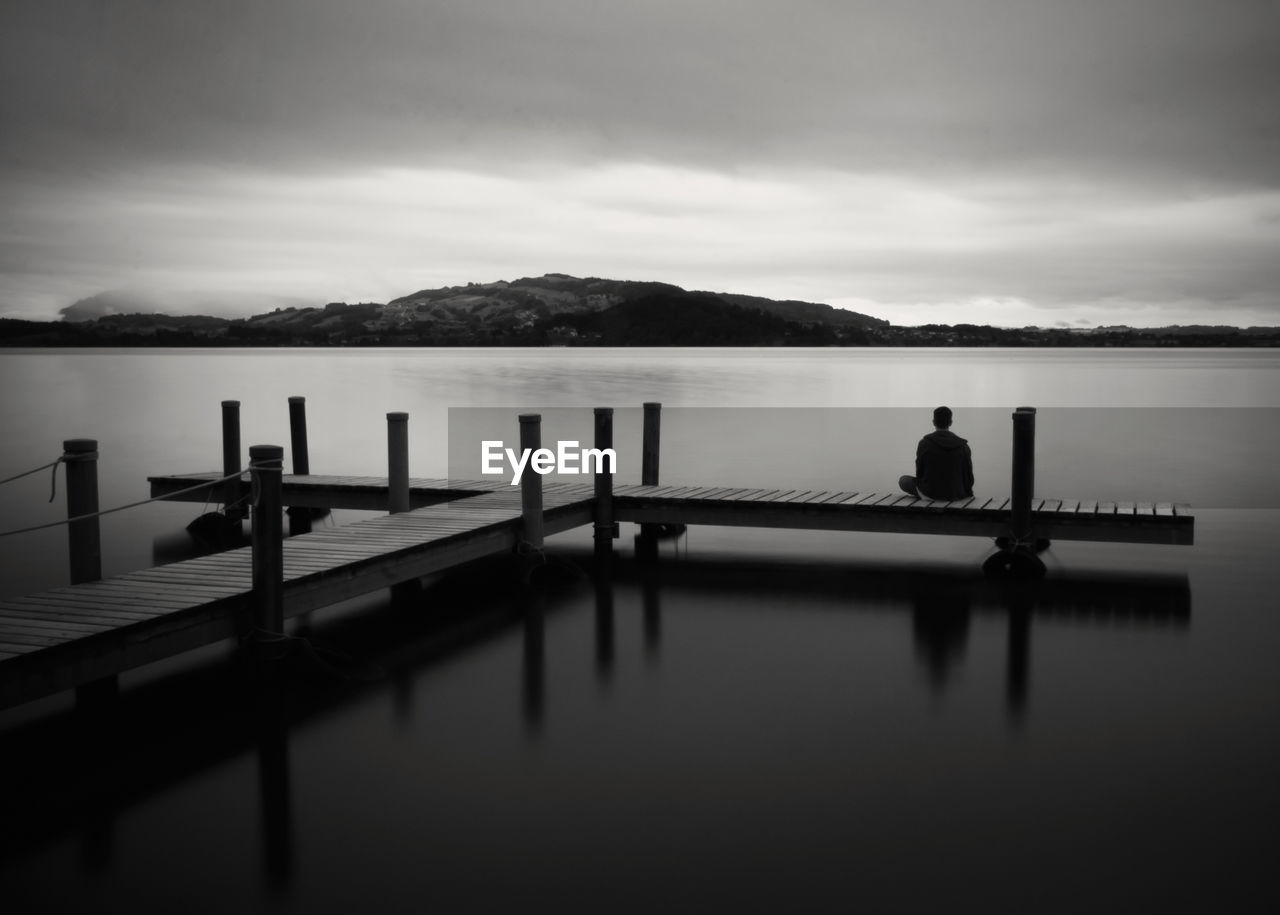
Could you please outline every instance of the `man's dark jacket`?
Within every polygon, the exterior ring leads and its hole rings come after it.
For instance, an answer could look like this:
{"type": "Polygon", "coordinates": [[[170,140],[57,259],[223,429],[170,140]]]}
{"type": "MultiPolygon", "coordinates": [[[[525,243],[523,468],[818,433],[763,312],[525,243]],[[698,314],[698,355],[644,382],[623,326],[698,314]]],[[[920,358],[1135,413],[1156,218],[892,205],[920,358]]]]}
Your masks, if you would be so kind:
{"type": "Polygon", "coordinates": [[[953,500],[972,496],[974,479],[971,451],[966,440],[956,435],[948,429],[935,431],[923,437],[918,446],[916,460],[916,486],[922,493],[935,500],[953,500]]]}

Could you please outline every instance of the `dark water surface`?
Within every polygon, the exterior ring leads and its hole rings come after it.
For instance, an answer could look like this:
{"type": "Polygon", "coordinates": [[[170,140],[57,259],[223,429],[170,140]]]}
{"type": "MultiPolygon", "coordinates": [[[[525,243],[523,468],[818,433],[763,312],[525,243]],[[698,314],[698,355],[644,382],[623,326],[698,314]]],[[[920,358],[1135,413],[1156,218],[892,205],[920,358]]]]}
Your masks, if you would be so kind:
{"type": "MultiPolygon", "coordinates": [[[[1280,900],[1272,876],[1280,801],[1280,621],[1277,616],[1279,506],[1273,475],[1252,477],[1280,444],[1280,354],[1263,352],[437,351],[358,352],[0,353],[0,423],[17,433],[0,450],[0,479],[57,457],[63,437],[99,437],[104,507],[146,497],[145,474],[217,467],[219,399],[241,398],[245,443],[287,442],[286,396],[307,395],[314,471],[384,473],[385,411],[410,411],[414,475],[443,475],[455,464],[457,409],[540,408],[615,405],[624,441],[640,400],[664,402],[663,479],[853,489],[892,486],[937,400],[949,402],[978,459],[979,490],[1007,492],[1008,409],[1039,405],[1038,495],[1096,498],[1129,491],[1198,505],[1195,547],[1055,543],[1045,582],[1021,588],[984,582],[977,567],[991,546],[977,539],[698,528],[665,546],[657,568],[635,564],[625,529],[613,576],[594,579],[584,531],[552,540],[555,576],[534,598],[517,589],[506,557],[426,583],[423,595],[395,604],[383,593],[313,614],[303,629],[313,643],[379,667],[379,679],[338,679],[311,667],[274,691],[251,691],[227,644],[125,675],[115,716],[76,715],[66,695],[0,714],[0,896],[7,911],[938,911],[1254,911],[1280,900]]],[[[183,527],[203,507],[169,503],[104,518],[108,575],[190,553],[183,527]]],[[[0,596],[65,584],[64,531],[0,539],[0,596]]],[[[59,517],[44,474],[0,488],[4,530],[59,517]]]]}

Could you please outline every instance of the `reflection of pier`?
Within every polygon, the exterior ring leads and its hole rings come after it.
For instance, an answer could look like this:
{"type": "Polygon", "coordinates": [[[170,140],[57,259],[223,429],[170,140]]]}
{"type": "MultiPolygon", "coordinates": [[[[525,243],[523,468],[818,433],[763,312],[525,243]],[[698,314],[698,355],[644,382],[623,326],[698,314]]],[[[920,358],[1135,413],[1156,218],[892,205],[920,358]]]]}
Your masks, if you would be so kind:
{"type": "MultiPolygon", "coordinates": [[[[557,612],[557,593],[510,589],[512,558],[465,566],[432,583],[413,600],[312,625],[307,635],[317,644],[332,644],[384,670],[387,678],[374,683],[334,677],[303,665],[298,678],[271,676],[267,682],[247,682],[239,665],[217,662],[127,690],[102,709],[83,708],[7,729],[0,737],[0,751],[12,781],[25,787],[0,799],[0,813],[9,828],[0,833],[0,858],[9,858],[77,830],[84,838],[86,869],[110,865],[114,821],[121,813],[223,763],[250,754],[258,761],[252,787],[259,795],[262,868],[268,886],[288,887],[296,864],[289,736],[302,725],[356,702],[387,700],[402,727],[412,727],[413,680],[431,666],[492,639],[519,633],[524,647],[510,686],[530,738],[538,739],[556,707],[548,689],[547,618],[557,612]],[[432,615],[419,612],[426,601],[434,608],[432,615]]],[[[592,644],[587,655],[566,659],[565,664],[594,666],[602,690],[607,694],[620,631],[634,631],[632,624],[614,626],[619,606],[638,606],[615,598],[616,588],[638,590],[644,654],[652,662],[661,653],[663,603],[699,595],[734,593],[794,598],[842,612],[859,613],[858,606],[895,607],[910,615],[911,642],[933,689],[945,690],[963,656],[975,614],[1007,614],[1006,703],[1011,722],[1017,725],[1029,707],[1032,625],[1116,625],[1182,628],[1190,624],[1190,592],[1185,576],[1082,575],[1034,582],[994,582],[957,567],[908,565],[892,568],[844,561],[838,564],[700,559],[645,564],[615,555],[608,575],[569,586],[578,598],[594,596],[592,644]]],[[[558,551],[558,557],[589,567],[591,549],[558,551]]]]}
{"type": "Polygon", "coordinates": [[[613,560],[614,581],[638,581],[644,590],[646,643],[656,651],[663,598],[697,593],[775,595],[780,599],[802,595],[809,601],[853,607],[860,603],[897,604],[910,611],[915,651],[935,691],[944,690],[954,669],[963,661],[973,614],[1003,613],[1007,616],[1006,707],[1011,724],[1020,722],[1026,712],[1030,684],[1033,621],[1084,626],[1125,624],[1166,628],[1187,628],[1191,614],[1191,596],[1187,575],[1078,574],[1060,578],[1022,580],[992,579],[954,566],[911,564],[896,567],[845,560],[835,563],[808,563],[764,560],[692,559],[683,557],[678,561],[653,563],[613,560]]]}
{"type": "MultiPolygon", "coordinates": [[[[0,731],[0,754],[10,783],[23,788],[0,795],[0,860],[9,859],[78,832],[83,838],[84,869],[97,870],[111,865],[116,817],[214,768],[247,755],[256,760],[254,780],[244,788],[258,793],[262,871],[269,887],[288,887],[296,863],[289,735],[301,726],[381,693],[389,697],[400,725],[409,725],[413,680],[420,671],[512,630],[526,605],[528,594],[510,595],[503,584],[514,577],[505,567],[494,576],[494,561],[503,566],[511,560],[491,560],[470,574],[465,568],[425,589],[412,605],[390,605],[308,626],[308,640],[317,646],[342,645],[345,660],[320,666],[298,653],[272,670],[253,670],[234,658],[193,667],[123,691],[109,702],[91,708],[85,704],[0,731]],[[430,601],[436,612],[421,614],[420,601],[430,601]],[[370,671],[381,671],[386,676],[370,681],[370,671]]],[[[524,684],[525,718],[532,726],[539,715],[541,671],[532,671],[524,684]]],[[[531,641],[528,651],[541,665],[542,649],[531,641]]]]}

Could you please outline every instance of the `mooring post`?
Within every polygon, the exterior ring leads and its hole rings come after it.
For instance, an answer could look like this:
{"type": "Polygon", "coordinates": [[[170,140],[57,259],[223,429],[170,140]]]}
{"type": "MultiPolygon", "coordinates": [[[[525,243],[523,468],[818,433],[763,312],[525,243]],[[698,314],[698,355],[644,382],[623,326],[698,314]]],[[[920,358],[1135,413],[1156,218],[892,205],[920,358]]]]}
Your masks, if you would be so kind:
{"type": "Polygon", "coordinates": [[[613,466],[604,453],[613,449],[613,409],[609,407],[595,407],[594,447],[599,453],[594,474],[595,513],[594,520],[594,550],[597,561],[607,561],[612,552],[612,542],[616,534],[617,525],[614,521],[613,506],[613,466]]]}
{"type": "MultiPolygon", "coordinates": [[[[523,538],[522,549],[532,552],[542,550],[544,537],[542,476],[527,465],[520,478],[523,538]]],[[[532,454],[541,448],[541,414],[519,414],[521,454],[532,454]]]]}
{"type": "Polygon", "coordinates": [[[97,472],[98,442],[93,439],[71,439],[63,442],[67,492],[66,501],[68,520],[89,514],[95,516],[68,523],[68,541],[71,585],[96,581],[101,578],[101,547],[99,518],[95,515],[99,509],[98,476],[97,472]]]}
{"type": "Polygon", "coordinates": [[[274,445],[256,445],[249,448],[252,494],[252,606],[255,643],[277,641],[284,634],[283,592],[282,489],[283,446],[274,445]]]}
{"type": "Polygon", "coordinates": [[[641,473],[641,484],[658,486],[659,474],[661,402],[644,402],[643,408],[642,458],[641,473]]]}
{"type": "MultiPolygon", "coordinates": [[[[290,396],[288,399],[292,468],[294,475],[309,475],[309,456],[306,419],[305,396],[290,396]]],[[[289,521],[289,536],[296,536],[310,532],[315,511],[311,508],[304,506],[290,506],[286,511],[289,521]]]]}
{"type": "MultiPolygon", "coordinates": [[[[641,479],[643,485],[656,486],[659,482],[659,468],[661,413],[661,402],[644,402],[643,407],[643,417],[641,479]]],[[[657,538],[659,525],[651,523],[640,523],[640,531],[635,540],[637,558],[643,560],[655,559],[657,555],[657,538]]]]}
{"type": "Polygon", "coordinates": [[[1012,533],[1015,543],[1022,544],[1029,540],[1031,533],[1031,510],[1034,487],[1035,453],[1035,430],[1036,408],[1023,406],[1016,408],[1013,417],[1011,500],[1010,504],[1012,533]]]}
{"type": "Polygon", "coordinates": [[[305,401],[305,396],[291,396],[288,398],[291,442],[292,468],[295,475],[306,475],[310,474],[305,401]]]}
{"type": "Polygon", "coordinates": [[[1017,407],[1013,414],[1012,459],[1009,534],[995,539],[998,550],[983,562],[983,572],[989,576],[1003,578],[1040,578],[1046,574],[1046,566],[1037,553],[1048,547],[1049,540],[1033,538],[1032,510],[1034,486],[1035,433],[1036,408],[1032,407],[1017,407]]]}
{"type": "MultiPolygon", "coordinates": [[[[228,476],[239,473],[242,469],[241,460],[240,419],[240,402],[236,400],[225,400],[221,402],[222,412],[222,431],[223,475],[228,476]]],[[[238,503],[242,495],[242,485],[240,479],[230,479],[223,484],[223,501],[227,518],[234,521],[242,521],[247,515],[246,509],[238,503]]]]}
{"type": "Polygon", "coordinates": [[[388,465],[388,513],[406,512],[410,509],[409,486],[408,432],[408,413],[402,412],[386,413],[387,423],[388,465]]]}
{"type": "MultiPolygon", "coordinates": [[[[72,585],[101,580],[101,547],[97,464],[99,443],[93,439],[72,439],[63,441],[63,461],[66,465],[66,502],[68,519],[80,518],[68,523],[69,580],[72,585]]],[[[107,706],[118,693],[118,678],[113,675],[76,687],[77,707],[82,710],[93,710],[107,706]]]]}

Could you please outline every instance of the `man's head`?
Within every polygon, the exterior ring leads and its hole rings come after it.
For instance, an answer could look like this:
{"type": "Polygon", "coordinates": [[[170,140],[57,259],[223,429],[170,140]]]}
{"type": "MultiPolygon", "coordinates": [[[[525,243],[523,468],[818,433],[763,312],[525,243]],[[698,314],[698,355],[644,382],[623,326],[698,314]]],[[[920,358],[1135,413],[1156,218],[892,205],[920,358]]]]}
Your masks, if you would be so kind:
{"type": "Polygon", "coordinates": [[[950,408],[945,406],[939,406],[933,412],[933,423],[937,429],[948,429],[952,423],[952,412],[950,408]]]}

